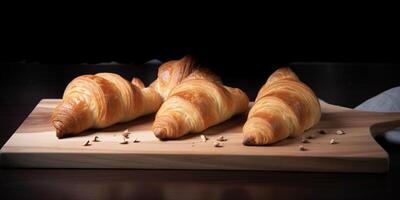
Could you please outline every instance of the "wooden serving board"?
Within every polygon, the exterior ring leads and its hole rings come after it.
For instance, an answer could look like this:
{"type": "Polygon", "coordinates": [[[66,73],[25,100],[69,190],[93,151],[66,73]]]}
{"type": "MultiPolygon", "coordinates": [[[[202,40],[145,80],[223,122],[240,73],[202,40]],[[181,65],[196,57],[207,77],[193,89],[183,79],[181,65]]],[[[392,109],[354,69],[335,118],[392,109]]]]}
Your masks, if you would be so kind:
{"type": "Polygon", "coordinates": [[[130,168],[153,169],[213,169],[236,170],[275,170],[298,171],[335,172],[386,172],[389,167],[389,158],[387,153],[377,144],[372,135],[378,134],[400,125],[400,113],[382,113],[362,112],[322,103],[322,119],[316,126],[305,132],[306,135],[313,134],[316,138],[310,139],[310,143],[302,144],[301,138],[291,138],[269,146],[250,147],[242,145],[242,134],[241,129],[246,117],[245,115],[236,116],[224,123],[207,129],[203,134],[209,137],[208,142],[202,142],[199,134],[192,134],[178,140],[170,141],[159,141],[150,130],[154,115],[142,117],[131,122],[118,124],[106,129],[88,131],[77,137],[62,139],[57,139],[54,130],[49,121],[52,110],[62,100],[54,99],[44,99],[36,107],[23,123],[1,149],[1,165],[7,167],[50,168],[130,168]],[[217,148],[213,146],[214,139],[222,135],[229,140],[222,143],[223,147],[217,148]],[[127,129],[131,132],[128,144],[121,144],[123,131],[127,129]],[[91,139],[98,135],[100,142],[94,142],[89,146],[82,146],[85,140],[91,139]],[[342,135],[335,134],[338,129],[344,130],[346,134],[342,135]],[[303,151],[298,150],[299,145],[303,145],[307,150],[303,151]],[[327,134],[318,134],[321,129],[327,130],[327,134]],[[337,144],[329,144],[332,138],[337,140],[337,144]],[[133,138],[137,138],[140,142],[132,143],[133,138]]]}

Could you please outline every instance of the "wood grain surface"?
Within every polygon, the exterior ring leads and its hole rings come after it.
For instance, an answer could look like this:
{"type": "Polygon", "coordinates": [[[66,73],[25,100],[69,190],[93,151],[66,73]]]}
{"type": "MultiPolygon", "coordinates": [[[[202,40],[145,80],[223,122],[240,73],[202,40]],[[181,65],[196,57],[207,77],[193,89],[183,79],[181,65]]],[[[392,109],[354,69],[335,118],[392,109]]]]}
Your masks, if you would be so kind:
{"type": "Polygon", "coordinates": [[[200,134],[191,134],[178,140],[168,141],[159,141],[150,130],[154,115],[145,116],[128,123],[118,124],[105,129],[90,130],[77,137],[62,139],[57,139],[55,132],[49,121],[52,110],[62,100],[56,99],[43,99],[1,149],[1,165],[5,167],[46,168],[129,168],[152,169],[215,169],[238,170],[273,170],[296,171],[337,172],[387,172],[389,164],[389,156],[376,142],[372,136],[393,128],[400,125],[400,113],[382,113],[362,112],[323,103],[321,104],[323,113],[321,121],[314,127],[306,132],[305,135],[313,135],[314,139],[309,139],[309,143],[301,143],[301,138],[290,138],[270,146],[252,147],[242,145],[242,136],[241,129],[246,117],[245,115],[236,116],[226,122],[208,129],[202,133],[210,139],[204,143],[200,138],[200,134]],[[217,148],[212,145],[215,139],[221,135],[228,139],[222,143],[223,147],[217,148]],[[128,144],[119,144],[123,139],[122,134],[127,128],[130,132],[128,144]],[[100,142],[91,142],[91,146],[83,146],[84,141],[91,140],[98,135],[100,142]],[[340,135],[336,134],[336,130],[343,130],[346,134],[340,135]],[[338,144],[329,144],[332,137],[336,140],[338,144]],[[307,151],[298,150],[299,145],[303,145],[307,151]],[[326,134],[317,133],[321,129],[326,130],[326,134]],[[138,143],[131,142],[137,137],[138,143]]]}

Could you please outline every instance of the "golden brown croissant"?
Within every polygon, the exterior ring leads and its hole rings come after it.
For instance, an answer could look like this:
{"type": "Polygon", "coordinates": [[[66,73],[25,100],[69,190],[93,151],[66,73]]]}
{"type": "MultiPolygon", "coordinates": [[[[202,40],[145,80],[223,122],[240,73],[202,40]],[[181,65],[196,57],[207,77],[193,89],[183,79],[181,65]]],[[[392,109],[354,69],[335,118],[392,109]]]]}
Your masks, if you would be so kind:
{"type": "Polygon", "coordinates": [[[190,56],[186,56],[179,60],[174,60],[166,62],[161,65],[158,70],[158,78],[149,86],[154,88],[161,96],[165,100],[173,88],[179,84],[184,79],[196,70],[196,65],[194,59],[190,56]]]}
{"type": "Polygon", "coordinates": [[[318,99],[310,88],[299,80],[297,76],[288,68],[280,68],[272,74],[264,85],[260,90],[256,98],[254,106],[250,109],[247,120],[243,128],[244,137],[243,142],[244,145],[262,145],[271,144],[286,138],[299,136],[318,122],[321,116],[320,105],[318,99]]]}
{"type": "Polygon", "coordinates": [[[248,98],[246,94],[239,89],[223,86],[214,75],[202,70],[197,70],[188,76],[178,85],[173,88],[165,102],[162,105],[156,115],[156,118],[152,128],[155,136],[161,139],[176,139],[191,132],[196,133],[201,132],[207,128],[222,122],[239,113],[247,111],[248,107],[248,98]]]}
{"type": "Polygon", "coordinates": [[[56,130],[57,136],[59,138],[76,135],[85,130],[91,128],[102,128],[107,127],[116,123],[129,121],[143,115],[157,111],[161,104],[162,100],[159,94],[152,88],[145,88],[142,82],[138,79],[134,78],[131,83],[120,76],[112,73],[99,73],[95,75],[84,75],[76,78],[68,84],[63,96],[63,101],[54,111],[51,118],[52,123],[56,130]]]}

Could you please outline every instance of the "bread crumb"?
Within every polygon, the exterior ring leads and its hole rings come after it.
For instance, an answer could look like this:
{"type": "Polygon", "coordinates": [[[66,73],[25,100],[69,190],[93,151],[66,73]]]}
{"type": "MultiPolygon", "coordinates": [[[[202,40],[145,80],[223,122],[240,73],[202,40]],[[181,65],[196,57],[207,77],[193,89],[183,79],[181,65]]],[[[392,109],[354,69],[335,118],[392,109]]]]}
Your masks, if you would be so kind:
{"type": "Polygon", "coordinates": [[[217,142],[214,142],[213,145],[215,147],[223,147],[221,143],[217,142]]]}
{"type": "Polygon", "coordinates": [[[224,136],[220,136],[215,140],[217,141],[224,142],[222,141],[227,141],[227,137],[226,139],[224,136]]]}
{"type": "Polygon", "coordinates": [[[337,130],[336,133],[338,135],[342,135],[346,133],[342,130],[337,130]]]}
{"type": "Polygon", "coordinates": [[[119,143],[121,144],[128,144],[128,141],[124,138],[122,139],[124,140],[119,143]]]}
{"type": "Polygon", "coordinates": [[[82,146],[90,146],[91,145],[89,140],[86,140],[83,144],[82,146]]]}
{"type": "Polygon", "coordinates": [[[335,138],[333,138],[330,140],[330,144],[337,144],[337,140],[336,142],[335,138]]]}
{"type": "Polygon", "coordinates": [[[134,138],[132,142],[135,143],[139,143],[140,141],[136,138],[134,138]]]}
{"type": "Polygon", "coordinates": [[[202,135],[200,136],[202,141],[205,142],[209,139],[204,135],[202,135]]]}
{"type": "Polygon", "coordinates": [[[299,151],[306,151],[307,150],[303,145],[299,145],[298,148],[299,151]]]}
{"type": "Polygon", "coordinates": [[[97,136],[95,136],[92,141],[95,142],[100,142],[99,137],[97,136]]]}
{"type": "Polygon", "coordinates": [[[129,133],[128,129],[124,131],[122,135],[126,138],[129,138],[130,131],[129,133]]]}

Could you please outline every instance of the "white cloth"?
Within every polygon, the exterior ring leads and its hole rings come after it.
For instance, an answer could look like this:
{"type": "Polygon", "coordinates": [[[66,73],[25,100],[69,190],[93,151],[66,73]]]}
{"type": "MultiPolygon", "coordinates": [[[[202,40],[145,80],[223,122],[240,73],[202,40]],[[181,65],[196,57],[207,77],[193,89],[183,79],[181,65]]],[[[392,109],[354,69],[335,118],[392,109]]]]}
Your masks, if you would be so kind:
{"type": "MultiPolygon", "coordinates": [[[[367,100],[355,108],[355,110],[369,111],[374,112],[400,112],[400,87],[397,87],[390,89],[383,92],[367,100]]],[[[385,139],[390,142],[396,144],[400,144],[400,127],[395,129],[394,129],[385,133],[384,134],[385,139]]]]}

